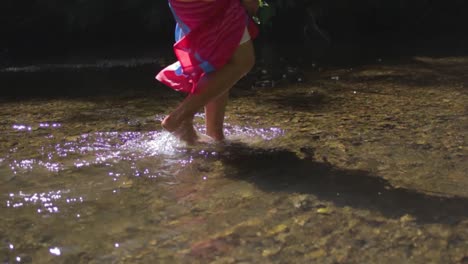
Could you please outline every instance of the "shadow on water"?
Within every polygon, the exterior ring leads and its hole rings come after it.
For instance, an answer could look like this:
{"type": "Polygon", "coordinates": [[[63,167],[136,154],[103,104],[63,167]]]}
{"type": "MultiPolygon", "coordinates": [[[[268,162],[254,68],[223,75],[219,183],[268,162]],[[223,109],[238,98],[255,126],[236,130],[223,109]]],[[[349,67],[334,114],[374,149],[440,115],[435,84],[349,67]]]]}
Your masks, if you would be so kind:
{"type": "Polygon", "coordinates": [[[399,218],[407,214],[414,216],[419,223],[439,223],[452,224],[462,220],[468,218],[468,197],[446,197],[442,195],[425,193],[410,189],[393,187],[384,179],[367,171],[342,169],[334,167],[329,164],[313,161],[313,149],[300,149],[305,158],[300,158],[296,153],[283,149],[266,149],[254,148],[241,144],[233,144],[228,146],[221,158],[227,167],[227,176],[251,182],[261,189],[268,192],[280,192],[310,194],[315,196],[319,199],[333,202],[338,207],[346,206],[377,211],[390,218],[399,218]]]}

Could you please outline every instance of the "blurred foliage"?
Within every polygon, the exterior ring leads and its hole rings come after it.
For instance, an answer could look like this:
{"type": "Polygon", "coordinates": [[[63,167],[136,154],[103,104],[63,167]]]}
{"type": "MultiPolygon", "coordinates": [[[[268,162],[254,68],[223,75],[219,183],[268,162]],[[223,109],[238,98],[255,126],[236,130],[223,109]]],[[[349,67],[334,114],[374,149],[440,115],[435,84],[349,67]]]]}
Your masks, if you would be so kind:
{"type": "Polygon", "coordinates": [[[65,1],[55,0],[30,0],[13,2],[9,0],[5,8],[1,8],[2,20],[8,21],[9,26],[26,27],[24,28],[41,26],[46,24],[52,20],[66,31],[87,30],[97,26],[115,23],[122,24],[121,22],[140,25],[147,29],[153,29],[159,27],[162,23],[170,18],[170,14],[167,10],[167,3],[163,1],[133,0],[101,0],[97,1],[89,0],[69,0],[65,1]]]}
{"type": "MultiPolygon", "coordinates": [[[[264,34],[278,41],[293,41],[319,33],[322,38],[336,39],[353,37],[361,35],[384,34],[388,32],[404,32],[424,31],[432,33],[436,31],[464,30],[468,21],[464,13],[468,8],[468,1],[464,0],[342,0],[260,0],[263,6],[258,15],[264,34]]],[[[59,38],[75,39],[80,38],[113,41],[122,41],[127,39],[143,37],[156,39],[161,36],[170,36],[174,22],[165,0],[152,1],[148,0],[27,0],[5,0],[0,5],[0,32],[5,40],[0,44],[0,48],[23,44],[26,37],[35,40],[55,40],[59,38]]]]}
{"type": "Polygon", "coordinates": [[[91,0],[29,0],[19,1],[7,0],[0,9],[0,31],[5,38],[6,42],[10,42],[10,46],[19,45],[24,45],[23,41],[27,35],[39,41],[87,38],[99,40],[107,39],[111,41],[128,39],[132,37],[140,37],[168,31],[173,28],[172,16],[167,7],[167,2],[163,1],[133,0],[101,0],[97,1],[91,0]]]}
{"type": "Polygon", "coordinates": [[[366,0],[267,0],[268,7],[260,9],[259,18],[264,22],[263,28],[269,30],[278,40],[313,34],[317,33],[323,37],[330,37],[334,39],[347,38],[365,35],[375,35],[391,33],[398,33],[417,34],[423,32],[433,34],[437,32],[464,32],[468,21],[464,13],[468,10],[468,1],[462,0],[366,0]]]}

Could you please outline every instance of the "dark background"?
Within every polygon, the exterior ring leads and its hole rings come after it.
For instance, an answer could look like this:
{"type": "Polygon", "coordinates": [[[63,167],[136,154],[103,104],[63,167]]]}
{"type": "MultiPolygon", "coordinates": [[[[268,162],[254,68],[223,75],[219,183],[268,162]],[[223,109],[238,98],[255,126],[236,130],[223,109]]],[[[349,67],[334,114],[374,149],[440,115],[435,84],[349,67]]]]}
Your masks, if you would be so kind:
{"type": "MultiPolygon", "coordinates": [[[[153,79],[156,73],[174,60],[172,49],[174,21],[166,0],[6,0],[0,3],[0,98],[46,97],[67,96],[73,97],[135,93],[162,93],[170,90],[153,79]]],[[[400,62],[418,56],[468,56],[468,1],[464,0],[269,0],[270,5],[276,10],[271,19],[261,25],[261,35],[255,42],[258,67],[249,75],[251,79],[247,87],[259,80],[280,78],[291,65],[303,72],[313,65],[318,65],[322,68],[333,67],[352,67],[377,61],[400,62]],[[268,69],[269,75],[262,76],[263,69],[268,69]]]]}
{"type": "MultiPolygon", "coordinates": [[[[11,59],[20,56],[28,56],[67,53],[77,50],[97,50],[112,47],[134,47],[149,48],[163,45],[172,40],[173,20],[165,0],[5,0],[0,5],[0,30],[1,36],[0,49],[3,58],[11,59]]],[[[342,43],[353,44],[375,40],[383,40],[398,43],[409,39],[422,41],[440,39],[442,43],[459,40],[467,35],[468,18],[468,1],[464,0],[299,0],[278,1],[270,0],[270,4],[276,5],[276,14],[268,25],[270,30],[264,30],[262,36],[275,43],[286,42],[302,42],[319,37],[313,32],[305,32],[304,28],[310,23],[311,14],[319,26],[330,38],[332,44],[342,43]]]]}

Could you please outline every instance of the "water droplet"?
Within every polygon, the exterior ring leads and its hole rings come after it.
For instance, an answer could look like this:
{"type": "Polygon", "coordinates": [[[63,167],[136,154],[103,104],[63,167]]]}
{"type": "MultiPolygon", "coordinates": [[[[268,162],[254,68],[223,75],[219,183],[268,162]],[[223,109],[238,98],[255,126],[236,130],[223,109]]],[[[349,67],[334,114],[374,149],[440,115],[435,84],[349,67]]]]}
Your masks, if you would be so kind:
{"type": "Polygon", "coordinates": [[[55,248],[51,248],[50,247],[49,252],[54,255],[59,256],[61,255],[61,250],[57,247],[53,247],[55,248]]]}
{"type": "Polygon", "coordinates": [[[115,243],[114,245],[117,249],[118,248],[120,247],[119,243],[115,243]]]}

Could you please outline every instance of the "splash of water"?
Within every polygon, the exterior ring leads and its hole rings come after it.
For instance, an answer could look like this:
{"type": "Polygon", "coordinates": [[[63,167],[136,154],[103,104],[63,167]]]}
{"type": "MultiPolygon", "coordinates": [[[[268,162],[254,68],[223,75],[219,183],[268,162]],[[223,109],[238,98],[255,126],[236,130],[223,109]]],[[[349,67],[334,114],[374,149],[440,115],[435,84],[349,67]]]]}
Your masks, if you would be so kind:
{"type": "MultiPolygon", "coordinates": [[[[99,132],[81,135],[77,137],[72,137],[64,142],[53,142],[49,145],[41,146],[39,152],[43,158],[31,158],[25,157],[21,160],[14,159],[10,160],[6,156],[1,159],[2,163],[7,163],[14,175],[34,172],[39,168],[56,173],[68,169],[80,169],[92,166],[101,165],[113,166],[122,162],[133,168],[141,161],[145,159],[150,159],[162,165],[177,163],[182,166],[191,163],[192,158],[185,145],[169,133],[164,131],[153,131],[149,132],[99,132]]],[[[226,133],[227,141],[240,141],[247,144],[256,144],[260,142],[269,141],[283,135],[284,131],[278,128],[260,128],[244,127],[226,124],[226,133]]],[[[199,153],[210,153],[210,145],[198,146],[199,153]]],[[[60,128],[62,125],[45,125],[41,122],[40,127],[55,128],[60,128]]],[[[205,133],[203,126],[196,127],[200,132],[205,133]]],[[[138,170],[134,176],[139,176],[143,173],[138,170]]],[[[19,128],[13,127],[14,131],[19,128]]],[[[21,127],[31,127],[25,125],[21,127]]]]}

